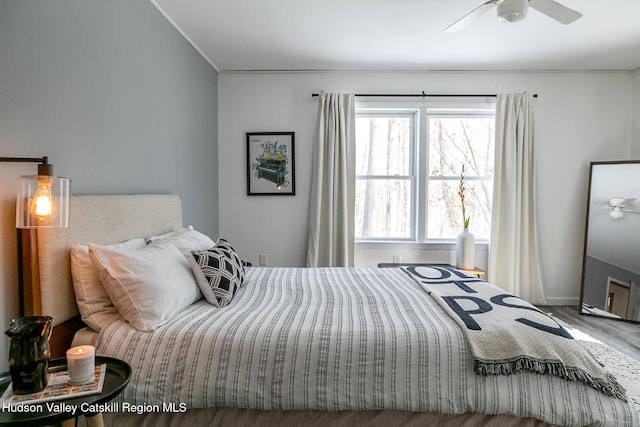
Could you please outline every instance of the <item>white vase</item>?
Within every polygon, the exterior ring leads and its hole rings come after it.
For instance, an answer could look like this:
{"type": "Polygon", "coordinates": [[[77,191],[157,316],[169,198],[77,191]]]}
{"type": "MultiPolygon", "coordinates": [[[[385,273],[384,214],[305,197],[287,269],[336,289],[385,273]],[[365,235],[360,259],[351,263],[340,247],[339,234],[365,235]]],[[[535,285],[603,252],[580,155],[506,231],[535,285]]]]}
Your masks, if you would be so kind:
{"type": "Polygon", "coordinates": [[[462,269],[475,269],[475,239],[472,233],[466,228],[457,236],[456,247],[456,267],[462,269]]]}

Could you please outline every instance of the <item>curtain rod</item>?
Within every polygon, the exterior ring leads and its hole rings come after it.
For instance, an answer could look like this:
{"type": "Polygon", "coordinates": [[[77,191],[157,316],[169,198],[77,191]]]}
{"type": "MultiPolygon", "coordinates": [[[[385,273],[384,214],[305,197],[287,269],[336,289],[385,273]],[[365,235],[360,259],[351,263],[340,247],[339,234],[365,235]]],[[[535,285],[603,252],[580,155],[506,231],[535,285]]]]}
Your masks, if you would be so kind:
{"type": "MultiPolygon", "coordinates": [[[[360,97],[424,97],[476,97],[497,97],[497,94],[428,94],[423,91],[419,94],[362,94],[356,93],[355,96],[360,97]]],[[[312,93],[312,97],[316,97],[320,94],[316,93],[312,93]]],[[[533,94],[533,98],[537,98],[539,94],[533,94]]]]}

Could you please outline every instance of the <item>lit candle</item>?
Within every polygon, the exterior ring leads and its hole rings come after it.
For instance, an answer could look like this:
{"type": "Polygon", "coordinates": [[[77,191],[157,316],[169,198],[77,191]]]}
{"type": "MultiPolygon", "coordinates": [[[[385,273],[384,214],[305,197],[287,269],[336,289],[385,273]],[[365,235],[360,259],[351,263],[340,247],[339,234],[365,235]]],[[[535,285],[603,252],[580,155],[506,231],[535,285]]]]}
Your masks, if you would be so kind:
{"type": "Polygon", "coordinates": [[[84,345],[71,348],[66,353],[67,364],[69,380],[72,384],[79,384],[92,382],[94,380],[95,366],[95,348],[90,345],[84,345]]]}

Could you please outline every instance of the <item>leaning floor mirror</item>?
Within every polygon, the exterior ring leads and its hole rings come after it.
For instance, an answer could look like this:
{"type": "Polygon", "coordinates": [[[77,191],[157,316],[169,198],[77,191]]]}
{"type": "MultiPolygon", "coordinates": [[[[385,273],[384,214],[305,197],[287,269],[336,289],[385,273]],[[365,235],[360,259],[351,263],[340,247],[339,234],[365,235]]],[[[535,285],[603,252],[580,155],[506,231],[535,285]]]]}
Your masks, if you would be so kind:
{"type": "Polygon", "coordinates": [[[592,162],[590,168],[589,187],[580,307],[581,313],[585,314],[630,321],[640,322],[640,161],[619,161],[615,162],[592,162]]]}

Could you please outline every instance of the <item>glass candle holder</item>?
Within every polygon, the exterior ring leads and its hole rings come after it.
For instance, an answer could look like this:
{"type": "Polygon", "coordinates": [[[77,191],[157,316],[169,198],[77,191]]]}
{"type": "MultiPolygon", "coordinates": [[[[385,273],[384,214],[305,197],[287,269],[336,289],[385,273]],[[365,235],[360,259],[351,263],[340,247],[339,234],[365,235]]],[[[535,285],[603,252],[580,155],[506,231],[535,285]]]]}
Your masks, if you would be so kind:
{"type": "Polygon", "coordinates": [[[68,371],[69,381],[72,384],[83,384],[93,382],[95,378],[95,348],[90,345],[82,345],[67,350],[66,355],[68,371]]]}

